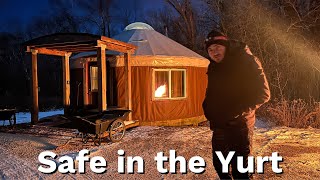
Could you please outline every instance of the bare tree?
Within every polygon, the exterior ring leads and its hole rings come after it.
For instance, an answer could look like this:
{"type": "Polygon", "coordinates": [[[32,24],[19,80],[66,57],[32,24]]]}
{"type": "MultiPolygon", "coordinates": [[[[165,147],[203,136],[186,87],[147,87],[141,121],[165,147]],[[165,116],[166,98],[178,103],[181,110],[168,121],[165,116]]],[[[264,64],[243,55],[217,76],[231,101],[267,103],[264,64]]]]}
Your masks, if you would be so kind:
{"type": "Polygon", "coordinates": [[[171,32],[172,24],[176,24],[172,21],[174,21],[174,18],[172,14],[172,11],[168,10],[165,8],[164,8],[157,11],[150,11],[147,13],[148,15],[146,19],[145,18],[146,22],[147,23],[153,27],[154,29],[163,34],[169,36],[169,34],[171,34],[171,36],[173,32],[171,32]],[[170,31],[170,33],[165,33],[167,32],[165,31],[170,31]]]}
{"type": "Polygon", "coordinates": [[[229,37],[237,39],[246,42],[257,57],[258,56],[264,65],[266,73],[269,78],[274,97],[284,96],[289,99],[302,98],[306,99],[311,96],[320,100],[320,89],[319,85],[320,77],[320,72],[319,39],[320,37],[317,32],[319,29],[320,2],[312,0],[272,0],[268,1],[256,0],[219,0],[215,1],[207,0],[203,0],[207,5],[207,7],[219,17],[210,19],[217,20],[218,28],[228,34],[229,37]]]}
{"type": "Polygon", "coordinates": [[[179,19],[180,17],[181,21],[176,21],[176,23],[180,31],[184,34],[186,39],[187,45],[190,49],[195,50],[196,48],[196,34],[197,32],[195,18],[195,13],[194,11],[190,0],[166,0],[166,1],[179,15],[179,19]]]}
{"type": "Polygon", "coordinates": [[[94,30],[98,30],[99,34],[103,35],[104,36],[110,36],[111,20],[111,14],[110,9],[113,2],[113,0],[95,0],[91,1],[83,0],[70,1],[58,0],[50,0],[51,4],[54,6],[57,11],[63,14],[69,14],[73,17],[77,17],[77,20],[78,24],[81,24],[81,28],[86,32],[91,32],[91,34],[94,30]],[[76,14],[80,12],[78,11],[81,11],[81,15],[74,15],[76,14]],[[73,9],[77,9],[77,11],[72,11],[73,9]]]}

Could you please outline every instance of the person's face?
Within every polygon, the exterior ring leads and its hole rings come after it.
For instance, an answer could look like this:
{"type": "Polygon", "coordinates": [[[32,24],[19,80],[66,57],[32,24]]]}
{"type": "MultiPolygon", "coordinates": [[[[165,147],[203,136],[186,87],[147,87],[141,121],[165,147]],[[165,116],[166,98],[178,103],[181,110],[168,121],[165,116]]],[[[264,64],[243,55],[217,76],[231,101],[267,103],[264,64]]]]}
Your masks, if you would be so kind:
{"type": "Polygon", "coordinates": [[[208,53],[211,59],[215,61],[217,63],[219,63],[224,59],[226,48],[225,46],[217,44],[213,44],[208,47],[208,53]]]}

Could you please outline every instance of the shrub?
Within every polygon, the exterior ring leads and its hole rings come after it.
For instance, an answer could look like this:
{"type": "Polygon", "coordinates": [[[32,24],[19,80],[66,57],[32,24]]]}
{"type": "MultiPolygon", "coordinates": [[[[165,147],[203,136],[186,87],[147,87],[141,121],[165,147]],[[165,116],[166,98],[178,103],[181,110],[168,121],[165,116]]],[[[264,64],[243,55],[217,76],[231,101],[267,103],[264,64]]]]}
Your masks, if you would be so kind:
{"type": "Polygon", "coordinates": [[[265,106],[260,109],[258,113],[261,117],[265,118],[268,122],[274,125],[284,126],[298,128],[305,128],[309,127],[320,128],[320,102],[311,101],[307,102],[301,99],[296,100],[276,99],[274,101],[269,103],[265,106]]]}

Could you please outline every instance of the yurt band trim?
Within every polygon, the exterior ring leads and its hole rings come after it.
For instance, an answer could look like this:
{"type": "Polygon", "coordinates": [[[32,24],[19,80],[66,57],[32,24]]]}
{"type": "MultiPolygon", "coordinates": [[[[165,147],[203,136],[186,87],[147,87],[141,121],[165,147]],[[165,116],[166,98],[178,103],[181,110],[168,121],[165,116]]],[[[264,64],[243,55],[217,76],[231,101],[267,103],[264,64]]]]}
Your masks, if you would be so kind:
{"type": "MultiPolygon", "coordinates": [[[[131,57],[131,66],[165,66],[169,67],[178,66],[202,67],[206,68],[207,66],[208,68],[209,61],[205,59],[194,58],[186,57],[174,57],[156,56],[158,57],[150,56],[144,56],[134,57],[135,56],[131,57]]],[[[118,56],[115,58],[108,59],[111,61],[111,66],[114,67],[121,67],[125,66],[124,60],[124,56],[118,56]]],[[[96,61],[96,57],[90,57],[86,58],[81,58],[81,62],[88,61],[96,61]]]]}

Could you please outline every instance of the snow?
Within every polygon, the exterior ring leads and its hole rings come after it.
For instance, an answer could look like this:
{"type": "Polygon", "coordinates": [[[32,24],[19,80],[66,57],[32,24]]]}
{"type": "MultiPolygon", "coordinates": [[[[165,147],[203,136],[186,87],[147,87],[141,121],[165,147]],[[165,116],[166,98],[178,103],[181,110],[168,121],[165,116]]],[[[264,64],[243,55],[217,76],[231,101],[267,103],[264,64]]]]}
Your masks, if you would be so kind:
{"type": "MultiPolygon", "coordinates": [[[[113,143],[103,140],[101,147],[94,146],[92,141],[84,144],[71,133],[67,133],[60,129],[54,135],[51,131],[55,129],[42,127],[32,126],[42,132],[48,130],[50,135],[41,135],[0,133],[0,174],[0,178],[9,179],[21,179],[21,177],[29,179],[214,179],[218,177],[212,165],[211,138],[212,133],[208,127],[137,127],[132,129],[127,132],[123,140],[117,143],[113,143]],[[37,170],[39,163],[37,158],[40,152],[47,150],[51,151],[57,154],[58,158],[64,156],[76,157],[78,152],[83,149],[89,149],[91,158],[94,156],[101,156],[108,161],[107,171],[103,174],[96,174],[91,171],[88,163],[86,163],[86,174],[62,174],[58,172],[51,174],[42,174],[37,170]],[[157,170],[154,158],[158,152],[163,152],[167,156],[170,150],[176,150],[177,155],[185,157],[187,161],[194,156],[200,156],[206,161],[206,171],[202,174],[195,174],[189,171],[187,174],[160,174],[157,170]],[[120,149],[124,150],[127,156],[141,156],[144,160],[145,174],[119,174],[117,171],[117,160],[118,156],[117,151],[120,149]]],[[[283,127],[271,127],[267,128],[255,128],[253,143],[253,156],[270,156],[272,152],[278,152],[284,159],[279,166],[285,171],[281,174],[276,174],[272,172],[271,163],[265,163],[265,174],[254,174],[255,179],[320,179],[320,130],[311,128],[305,129],[299,129],[283,127]]],[[[170,164],[166,163],[163,165],[167,168],[170,164]]]]}
{"type": "MultiPolygon", "coordinates": [[[[57,128],[38,126],[32,126],[27,129],[15,129],[8,132],[13,132],[13,134],[0,132],[0,179],[21,179],[22,176],[25,179],[218,179],[212,163],[211,140],[212,133],[208,126],[192,127],[158,127],[144,126],[131,129],[127,131],[124,139],[117,143],[112,143],[108,140],[103,139],[101,146],[96,147],[91,140],[86,144],[82,143],[80,138],[76,136],[75,131],[57,128]],[[43,174],[38,171],[39,162],[37,158],[40,153],[46,150],[56,153],[59,157],[54,161],[59,164],[57,159],[63,156],[68,156],[75,159],[81,149],[89,149],[91,158],[95,156],[100,156],[107,160],[108,164],[106,173],[102,174],[96,174],[91,171],[88,163],[86,163],[86,174],[62,174],[58,172],[51,174],[43,174]],[[156,168],[154,158],[158,152],[163,152],[167,156],[170,150],[176,150],[177,155],[185,157],[187,161],[194,156],[200,156],[206,161],[206,171],[202,174],[195,174],[189,171],[187,174],[160,174],[156,168]],[[117,160],[118,156],[117,151],[120,149],[124,150],[126,156],[141,156],[144,160],[145,174],[119,174],[117,171],[117,160]]],[[[272,152],[278,152],[284,159],[279,165],[283,170],[283,174],[275,174],[272,170],[271,163],[265,163],[265,174],[255,174],[254,179],[320,179],[320,129],[309,128],[305,129],[300,129],[284,127],[271,127],[261,119],[257,119],[253,140],[253,156],[270,156],[272,152]]],[[[41,113],[41,117],[62,113],[62,110],[46,112],[41,113]]],[[[168,168],[169,164],[165,162],[164,166],[168,168]]]]}
{"type": "MultiPolygon", "coordinates": [[[[31,122],[31,116],[30,112],[19,112],[17,113],[16,114],[16,124],[29,123],[31,122]]],[[[64,114],[64,110],[62,109],[56,109],[58,110],[54,110],[43,112],[39,112],[39,119],[46,117],[60,114],[64,114]]],[[[0,126],[4,124],[5,125],[9,125],[9,121],[3,121],[5,122],[1,122],[0,126]]]]}
{"type": "MultiPolygon", "coordinates": [[[[123,140],[117,143],[113,143],[104,139],[100,147],[96,147],[91,140],[87,144],[83,144],[80,139],[75,137],[73,133],[62,129],[46,128],[38,126],[32,126],[32,132],[42,132],[37,134],[22,134],[18,132],[14,134],[6,133],[0,133],[0,178],[9,179],[21,179],[21,177],[29,179],[215,179],[217,176],[212,164],[211,139],[212,133],[208,127],[137,127],[132,129],[127,132],[123,140]],[[54,152],[60,157],[65,156],[76,157],[78,152],[83,149],[90,149],[90,157],[96,156],[100,156],[107,160],[108,164],[106,173],[102,174],[96,174],[91,171],[88,163],[86,163],[86,174],[62,174],[58,172],[51,174],[42,174],[37,170],[39,163],[37,158],[40,152],[47,150],[54,152]],[[202,174],[195,174],[189,171],[187,174],[161,174],[157,171],[154,158],[158,152],[163,152],[167,156],[170,150],[176,150],[177,155],[185,157],[188,161],[192,156],[200,156],[206,161],[206,171],[202,174]],[[145,174],[119,174],[117,171],[117,160],[118,156],[117,151],[120,149],[124,150],[127,156],[139,156],[144,159],[145,167],[145,174]]],[[[277,152],[285,159],[279,165],[285,171],[281,174],[276,174],[272,172],[271,163],[265,163],[265,174],[254,174],[256,179],[320,179],[320,130],[311,128],[305,129],[299,129],[283,127],[276,127],[260,128],[256,126],[254,133],[253,144],[253,156],[270,156],[272,152],[277,152]]],[[[257,121],[258,126],[265,126],[264,122],[257,121]]],[[[169,166],[166,162],[164,165],[167,168],[169,166]]]]}

